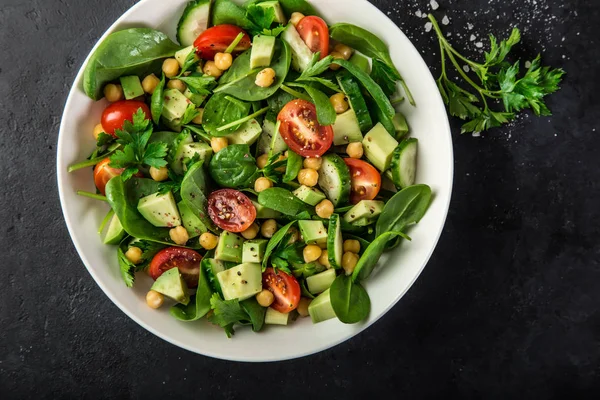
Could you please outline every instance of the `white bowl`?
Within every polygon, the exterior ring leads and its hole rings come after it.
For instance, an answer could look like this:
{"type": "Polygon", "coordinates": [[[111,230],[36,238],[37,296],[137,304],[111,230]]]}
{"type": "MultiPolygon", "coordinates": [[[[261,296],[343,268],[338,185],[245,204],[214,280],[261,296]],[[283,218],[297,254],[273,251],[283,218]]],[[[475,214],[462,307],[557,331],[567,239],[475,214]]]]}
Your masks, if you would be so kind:
{"type": "MultiPolygon", "coordinates": [[[[150,309],[145,302],[145,295],[150,285],[150,278],[139,273],[133,289],[127,288],[121,279],[114,247],[103,245],[96,231],[108,208],[106,204],[75,195],[77,189],[94,191],[91,168],[68,174],[67,166],[88,156],[95,145],[91,133],[106,105],[104,101],[95,102],[86,97],[82,89],[82,67],[76,78],[66,103],[59,134],[57,161],[59,194],[65,219],[74,244],[87,269],[104,292],[120,309],[147,330],[176,345],[197,353],[217,358],[241,361],[272,361],[296,358],[321,351],[345,341],[370,326],[394,306],[413,284],[429,260],[443,229],[450,201],[453,177],[453,156],[450,127],[442,100],[427,66],[407,37],[379,10],[365,0],[312,0],[328,23],[347,22],[362,26],[377,35],[390,45],[392,58],[411,89],[417,104],[416,108],[406,104],[401,105],[412,129],[412,136],[419,138],[418,182],[430,185],[434,193],[433,202],[425,217],[409,232],[414,241],[404,243],[392,253],[383,257],[378,268],[365,285],[373,305],[368,320],[354,325],[346,325],[335,319],[313,325],[309,318],[299,319],[288,327],[268,326],[259,335],[246,328],[238,328],[232,340],[226,337],[223,330],[205,321],[186,323],[175,321],[165,307],[159,311],[150,309]]],[[[99,43],[110,33],[127,27],[148,26],[162,30],[174,39],[176,24],[187,0],[142,0],[128,11],[104,34],[99,43]]]]}

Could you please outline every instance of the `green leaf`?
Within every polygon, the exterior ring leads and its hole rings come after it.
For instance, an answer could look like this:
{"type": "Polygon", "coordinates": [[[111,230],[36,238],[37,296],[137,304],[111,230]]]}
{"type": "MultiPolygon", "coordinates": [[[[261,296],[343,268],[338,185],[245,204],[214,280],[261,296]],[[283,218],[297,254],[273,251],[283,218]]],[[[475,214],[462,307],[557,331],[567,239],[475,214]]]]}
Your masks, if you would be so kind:
{"type": "Polygon", "coordinates": [[[371,76],[375,82],[379,85],[387,96],[391,97],[397,90],[396,82],[400,80],[400,77],[396,70],[390,67],[385,63],[378,59],[372,59],[372,67],[371,76]]]}
{"type": "Polygon", "coordinates": [[[376,223],[376,236],[379,236],[386,232],[391,231],[403,232],[408,225],[419,222],[425,214],[431,201],[431,188],[426,185],[420,184],[407,187],[394,195],[385,205],[383,210],[376,223]]]}
{"type": "Polygon", "coordinates": [[[226,335],[230,338],[233,333],[233,324],[238,323],[241,321],[246,321],[250,319],[247,312],[244,310],[237,299],[224,301],[216,292],[210,300],[211,307],[214,311],[212,315],[207,319],[212,323],[226,329],[226,335]]]}
{"type": "Polygon", "coordinates": [[[195,94],[203,95],[207,96],[211,94],[212,89],[216,86],[216,81],[214,77],[205,75],[198,73],[193,73],[188,76],[182,76],[178,78],[180,80],[185,83],[191,92],[195,94]]]}
{"type": "Polygon", "coordinates": [[[269,259],[273,252],[283,240],[286,236],[286,235],[289,230],[297,221],[292,221],[278,230],[271,238],[268,243],[265,252],[263,259],[262,266],[263,272],[268,266],[269,259]]]}
{"type": "Polygon", "coordinates": [[[283,182],[288,183],[295,180],[303,166],[303,158],[299,155],[291,150],[288,150],[288,155],[287,162],[286,171],[283,177],[283,182]]]}
{"type": "Polygon", "coordinates": [[[105,133],[106,132],[101,132],[98,136],[96,144],[97,147],[100,148],[113,142],[114,142],[114,137],[105,133]]]}
{"type": "Polygon", "coordinates": [[[223,187],[232,188],[236,188],[251,187],[259,176],[255,158],[251,154],[249,146],[244,144],[234,144],[228,146],[214,155],[211,160],[209,169],[211,176],[216,183],[223,187]]]}
{"type": "Polygon", "coordinates": [[[256,5],[250,5],[246,10],[246,18],[256,25],[256,28],[251,30],[251,34],[254,36],[261,33],[265,30],[270,32],[270,28],[273,23],[275,19],[275,13],[273,8],[260,7],[256,5]]]}
{"type": "Polygon", "coordinates": [[[499,127],[504,124],[514,119],[514,113],[496,112],[486,109],[479,114],[470,121],[462,125],[461,129],[461,133],[474,132],[481,132],[495,127],[499,127]]]}
{"type": "Polygon", "coordinates": [[[337,115],[334,109],[328,96],[320,90],[316,89],[309,85],[299,84],[294,84],[297,86],[302,87],[308,94],[311,97],[312,101],[315,105],[317,112],[317,118],[320,124],[326,126],[334,124],[336,119],[337,115]]]}
{"type": "Polygon", "coordinates": [[[163,158],[168,154],[168,147],[165,143],[159,142],[149,143],[144,153],[143,160],[143,164],[156,168],[160,168],[167,165],[167,161],[163,158]]]}
{"type": "Polygon", "coordinates": [[[235,99],[231,98],[227,95],[223,93],[217,93],[210,98],[205,106],[203,117],[203,128],[209,133],[214,136],[225,136],[233,132],[238,129],[240,125],[234,126],[228,129],[218,131],[218,128],[239,120],[247,116],[250,111],[251,104],[235,99]]]}
{"type": "Polygon", "coordinates": [[[185,59],[182,67],[181,70],[178,75],[178,78],[181,78],[184,74],[185,73],[189,71],[200,62],[196,55],[196,50],[198,50],[194,47],[188,54],[185,59]]]}
{"type": "Polygon", "coordinates": [[[252,297],[246,300],[245,300],[240,303],[242,307],[248,316],[252,325],[253,332],[259,332],[262,328],[264,324],[266,312],[266,308],[261,306],[254,297],[252,297]]]}
{"type": "Polygon", "coordinates": [[[451,115],[464,119],[471,118],[479,114],[480,110],[474,103],[478,102],[478,98],[471,93],[461,88],[449,80],[444,80],[442,84],[446,87],[443,93],[446,95],[446,105],[447,103],[451,115]]]}
{"type": "Polygon", "coordinates": [[[370,299],[365,289],[358,283],[353,281],[352,277],[343,274],[336,277],[330,288],[330,297],[331,305],[336,315],[341,322],[348,324],[357,323],[367,318],[370,311],[370,299]]]}
{"type": "Polygon", "coordinates": [[[513,46],[519,43],[521,37],[519,28],[513,28],[512,32],[508,39],[500,42],[500,45],[497,44],[497,40],[494,36],[490,34],[490,53],[486,52],[485,55],[486,62],[485,64],[487,67],[501,64],[505,59],[508,54],[511,50],[513,46]]]}
{"type": "Polygon", "coordinates": [[[189,167],[181,183],[181,196],[183,201],[190,209],[203,223],[210,230],[214,232],[217,231],[212,221],[207,212],[208,203],[207,196],[208,192],[207,187],[207,177],[202,161],[198,161],[189,167]]]}
{"type": "Polygon", "coordinates": [[[134,273],[135,269],[135,265],[129,261],[122,249],[120,245],[117,250],[117,253],[120,270],[121,275],[127,287],[132,287],[135,279],[134,273]]]}
{"type": "Polygon", "coordinates": [[[323,73],[328,70],[333,61],[333,56],[327,56],[320,60],[320,52],[318,52],[313,54],[312,58],[306,69],[302,73],[297,80],[304,80],[308,78],[317,76],[323,73]]]}
{"type": "Polygon", "coordinates": [[[362,281],[368,278],[377,264],[380,258],[385,250],[387,245],[390,240],[398,236],[405,237],[405,235],[401,232],[385,232],[375,238],[375,240],[369,245],[360,258],[356,266],[352,275],[352,281],[362,281]]]}
{"type": "Polygon", "coordinates": [[[310,212],[315,209],[300,200],[288,190],[278,187],[274,187],[265,190],[259,193],[258,200],[259,204],[263,206],[280,212],[285,215],[293,217],[304,211],[310,212]]]}
{"type": "Polygon", "coordinates": [[[151,111],[153,122],[157,125],[159,124],[162,113],[164,106],[164,98],[165,76],[163,72],[160,82],[157,86],[152,94],[151,99],[151,111]]]}
{"type": "Polygon", "coordinates": [[[199,269],[199,280],[195,295],[188,304],[187,306],[182,304],[177,304],[170,309],[170,314],[180,321],[195,321],[203,317],[211,310],[212,306],[211,302],[212,296],[212,291],[208,281],[203,270],[199,269]]]}
{"type": "Polygon", "coordinates": [[[193,104],[190,104],[186,109],[181,119],[181,123],[182,125],[186,125],[192,122],[193,119],[201,113],[195,108],[197,107],[193,104]]]}

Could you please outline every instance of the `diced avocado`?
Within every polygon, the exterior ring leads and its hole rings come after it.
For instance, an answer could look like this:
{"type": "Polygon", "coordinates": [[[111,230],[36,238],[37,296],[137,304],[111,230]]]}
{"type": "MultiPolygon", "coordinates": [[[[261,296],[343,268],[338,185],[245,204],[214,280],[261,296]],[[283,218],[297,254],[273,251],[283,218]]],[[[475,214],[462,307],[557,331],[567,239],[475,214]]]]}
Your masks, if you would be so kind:
{"type": "Polygon", "coordinates": [[[398,142],[392,137],[381,123],[379,123],[365,135],[363,142],[363,147],[366,158],[378,169],[383,172],[389,168],[394,150],[398,146],[398,142]]]}
{"type": "Polygon", "coordinates": [[[226,136],[230,144],[246,144],[251,145],[255,143],[258,139],[262,133],[262,129],[259,123],[256,119],[252,119],[248,121],[241,125],[241,127],[234,132],[226,136]]]}
{"type": "Polygon", "coordinates": [[[320,202],[326,198],[325,194],[318,189],[302,185],[297,189],[292,192],[295,196],[304,202],[310,205],[315,206],[320,202]]]}
{"type": "Polygon", "coordinates": [[[288,147],[279,132],[279,127],[280,123],[277,121],[271,119],[268,113],[267,116],[264,120],[263,125],[263,132],[260,137],[257,147],[258,147],[257,151],[258,155],[267,154],[276,154],[284,151],[288,149],[288,147]]]}
{"type": "Polygon", "coordinates": [[[299,220],[298,223],[301,233],[306,244],[311,244],[326,245],[327,239],[327,231],[322,221],[306,220],[299,220]]]}
{"type": "Polygon", "coordinates": [[[333,141],[334,145],[342,145],[354,142],[361,142],[363,138],[356,114],[354,110],[351,108],[345,112],[337,115],[336,120],[333,126],[334,135],[334,139],[333,141]]]}
{"type": "Polygon", "coordinates": [[[215,251],[215,259],[222,261],[228,261],[232,262],[241,263],[242,259],[243,244],[244,240],[239,236],[233,233],[227,231],[223,231],[220,236],[219,241],[217,247],[215,251]]]}
{"type": "Polygon", "coordinates": [[[354,53],[348,61],[352,63],[365,72],[365,73],[370,74],[371,70],[369,59],[365,56],[355,51],[354,53]]]}
{"type": "Polygon", "coordinates": [[[183,128],[182,122],[182,118],[177,118],[173,120],[168,119],[163,116],[161,119],[162,123],[170,130],[174,132],[181,132],[183,128]]]}
{"type": "Polygon", "coordinates": [[[236,299],[242,301],[251,297],[262,291],[262,272],[261,265],[256,263],[245,263],[218,273],[217,278],[220,284],[223,294],[224,300],[231,300],[236,299]]]}
{"type": "Polygon", "coordinates": [[[262,263],[263,259],[268,242],[268,240],[264,239],[256,239],[254,240],[248,240],[243,243],[242,263],[262,263]]]}
{"type": "Polygon", "coordinates": [[[177,205],[181,216],[182,224],[186,229],[190,238],[197,237],[203,233],[208,232],[208,228],[206,226],[192,211],[185,203],[184,201],[180,201],[177,205]]]}
{"type": "Polygon", "coordinates": [[[385,205],[384,201],[370,200],[362,200],[351,208],[343,217],[346,222],[352,223],[363,218],[369,219],[373,219],[378,217],[382,212],[385,205]]]}
{"type": "Polygon", "coordinates": [[[250,68],[253,69],[261,67],[270,67],[275,48],[276,38],[271,36],[258,35],[254,37],[252,46],[250,62],[250,68]]]}
{"type": "Polygon", "coordinates": [[[289,23],[281,38],[289,44],[292,52],[292,66],[299,72],[303,72],[311,62],[313,54],[309,47],[304,42],[293,24],[289,23]]]}
{"type": "Polygon", "coordinates": [[[290,318],[290,313],[282,313],[270,307],[266,309],[265,320],[265,324],[274,325],[288,325],[290,318]]]}
{"type": "Polygon", "coordinates": [[[328,269],[328,270],[306,278],[306,282],[309,290],[312,294],[318,294],[323,292],[328,289],[336,278],[336,273],[335,269],[328,269]]]}
{"type": "Polygon", "coordinates": [[[257,215],[256,216],[257,219],[277,219],[281,217],[281,213],[275,210],[265,207],[261,205],[257,202],[256,201],[252,201],[253,205],[255,206],[257,215]]]}
{"type": "Polygon", "coordinates": [[[164,295],[176,301],[185,305],[189,304],[190,298],[187,286],[177,267],[168,270],[161,275],[154,283],[151,288],[151,289],[164,295]]]}
{"type": "Polygon", "coordinates": [[[337,317],[331,304],[330,297],[330,293],[329,288],[313,300],[308,307],[308,311],[310,316],[313,323],[317,323],[337,317]]]}
{"type": "Polygon", "coordinates": [[[198,94],[193,93],[188,87],[184,92],[184,96],[190,100],[195,105],[199,107],[203,104],[207,96],[206,95],[198,94]]]}
{"type": "Polygon", "coordinates": [[[392,120],[396,133],[395,139],[400,140],[409,133],[409,127],[405,117],[402,113],[398,112],[399,113],[396,113],[392,120]]]}
{"type": "MultiPolygon", "coordinates": [[[[180,50],[175,53],[174,57],[178,62],[181,68],[182,66],[183,68],[186,58],[187,60],[188,55],[194,51],[194,47],[195,46],[191,45],[189,46],[184,48],[180,50]]],[[[196,55],[194,55],[194,59],[195,61],[199,61],[199,57],[196,55]]]]}
{"type": "Polygon", "coordinates": [[[192,134],[188,131],[184,131],[183,133],[178,134],[174,143],[171,148],[169,156],[171,169],[177,174],[183,174],[183,161],[184,157],[183,154],[185,150],[185,145],[193,143],[193,138],[192,134]]]}
{"type": "Polygon", "coordinates": [[[120,82],[123,90],[124,95],[127,100],[133,99],[143,95],[145,93],[141,84],[141,82],[138,76],[124,76],[120,78],[120,82]]]}
{"type": "Polygon", "coordinates": [[[181,219],[175,200],[171,191],[161,195],[157,193],[155,193],[142,198],[138,202],[137,208],[141,215],[153,225],[157,227],[173,227],[181,225],[181,219]]]}
{"type": "Polygon", "coordinates": [[[164,93],[164,105],[162,113],[162,116],[171,121],[182,118],[187,108],[193,102],[186,97],[177,89],[167,89],[164,93]]]}
{"type": "Polygon", "coordinates": [[[119,244],[124,237],[125,237],[126,233],[121,224],[116,214],[114,214],[111,220],[109,225],[105,236],[103,242],[106,244],[119,244]]]}
{"type": "Polygon", "coordinates": [[[274,12],[275,16],[274,22],[284,25],[286,24],[287,20],[282,8],[278,1],[265,1],[258,4],[256,5],[258,6],[267,9],[271,8],[274,12]]]}
{"type": "Polygon", "coordinates": [[[203,165],[208,165],[212,157],[213,153],[211,146],[206,143],[202,142],[194,142],[192,143],[188,143],[183,145],[181,155],[181,160],[184,164],[187,160],[191,160],[194,156],[198,155],[199,160],[203,161],[203,165]]]}
{"type": "Polygon", "coordinates": [[[376,221],[376,219],[371,219],[364,217],[352,222],[352,224],[353,226],[362,227],[368,226],[374,224],[376,221]]]}

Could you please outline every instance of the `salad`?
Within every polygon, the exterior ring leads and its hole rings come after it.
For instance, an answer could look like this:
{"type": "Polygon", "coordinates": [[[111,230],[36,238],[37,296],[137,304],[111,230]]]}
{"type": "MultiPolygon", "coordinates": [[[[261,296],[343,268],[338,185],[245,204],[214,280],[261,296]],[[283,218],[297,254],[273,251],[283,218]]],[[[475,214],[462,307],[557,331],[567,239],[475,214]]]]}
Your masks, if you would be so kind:
{"type": "Polygon", "coordinates": [[[109,102],[93,132],[97,145],[89,158],[68,168],[74,171],[92,167],[96,193],[78,191],[80,195],[106,202],[111,206],[99,229],[105,244],[114,246],[124,284],[134,286],[136,273],[148,273],[154,280],[146,295],[147,305],[156,309],[169,306],[170,315],[183,322],[206,318],[232,336],[234,325],[249,325],[257,332],[266,324],[289,325],[298,317],[310,317],[315,324],[336,317],[343,323],[358,323],[369,316],[370,298],[362,283],[370,276],[383,253],[410,239],[406,230],[424,216],[431,200],[431,188],[415,182],[418,139],[409,137],[407,119],[394,107],[405,99],[414,106],[414,100],[391,59],[386,45],[376,36],[361,27],[345,23],[328,25],[308,2],[302,0],[250,1],[240,7],[228,0],[197,0],[189,2],[178,23],[176,43],[160,31],[148,28],[130,28],[110,34],[91,55],[84,72],[84,91],[91,99],[109,102]]]}

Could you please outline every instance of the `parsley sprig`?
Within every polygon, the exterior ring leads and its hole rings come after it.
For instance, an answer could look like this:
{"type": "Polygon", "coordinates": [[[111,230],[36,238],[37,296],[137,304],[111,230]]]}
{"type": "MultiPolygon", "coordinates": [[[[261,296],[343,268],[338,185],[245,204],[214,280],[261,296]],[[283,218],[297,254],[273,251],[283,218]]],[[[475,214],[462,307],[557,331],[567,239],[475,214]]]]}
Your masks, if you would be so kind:
{"type": "Polygon", "coordinates": [[[275,12],[273,8],[262,7],[255,4],[248,7],[246,13],[246,17],[252,24],[250,31],[253,36],[261,34],[267,36],[272,36],[276,37],[284,31],[286,27],[280,24],[276,28],[270,29],[275,21],[275,12]]]}
{"type": "Polygon", "coordinates": [[[116,142],[122,146],[122,150],[117,150],[110,158],[110,166],[114,168],[124,168],[121,179],[126,180],[130,178],[139,171],[142,166],[148,166],[158,168],[167,165],[166,157],[168,148],[166,144],[161,142],[148,143],[152,133],[153,127],[150,120],[146,119],[144,111],[140,108],[133,116],[133,121],[124,121],[123,129],[114,131],[117,137],[116,142]]]}
{"type": "Polygon", "coordinates": [[[500,126],[513,120],[518,112],[530,109],[538,116],[547,116],[552,114],[544,102],[544,97],[557,91],[565,70],[542,66],[540,55],[535,58],[524,74],[520,76],[520,62],[508,63],[506,59],[513,46],[520,42],[521,36],[518,27],[513,29],[508,39],[498,42],[495,36],[490,35],[490,51],[485,53],[485,63],[478,63],[466,58],[451,46],[444,36],[435,18],[430,13],[429,17],[437,35],[441,53],[442,72],[436,83],[451,115],[466,121],[462,126],[462,133],[471,132],[480,132],[500,126]],[[471,87],[467,90],[451,81],[447,73],[447,58],[461,76],[471,87]],[[457,59],[465,63],[476,76],[479,83],[475,82],[461,67],[457,59]],[[501,104],[504,108],[500,110],[490,108],[496,104],[501,104]]]}

